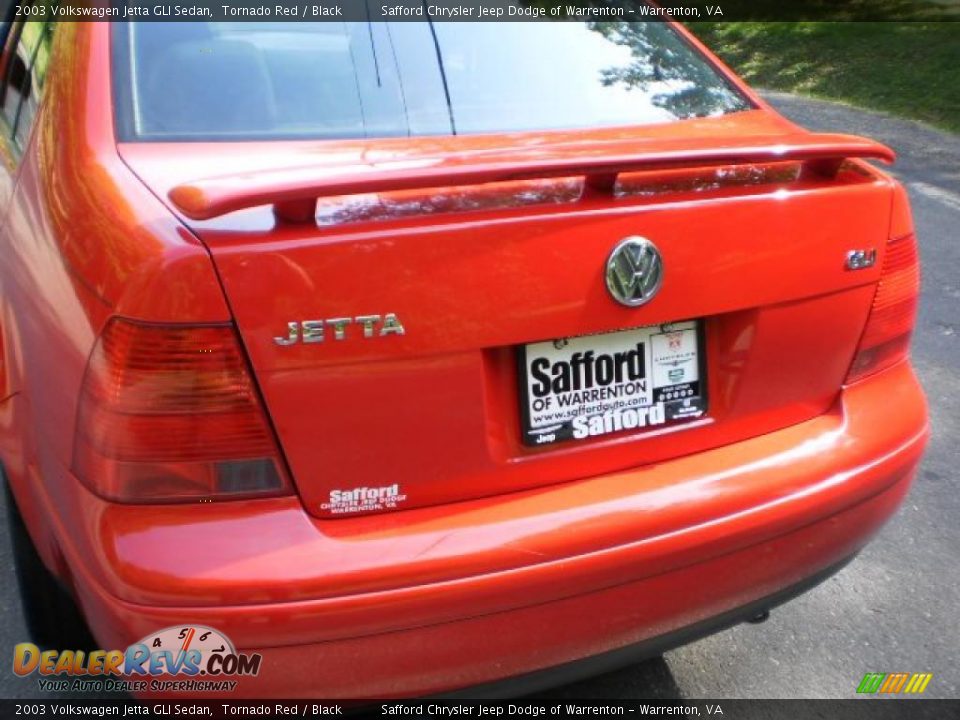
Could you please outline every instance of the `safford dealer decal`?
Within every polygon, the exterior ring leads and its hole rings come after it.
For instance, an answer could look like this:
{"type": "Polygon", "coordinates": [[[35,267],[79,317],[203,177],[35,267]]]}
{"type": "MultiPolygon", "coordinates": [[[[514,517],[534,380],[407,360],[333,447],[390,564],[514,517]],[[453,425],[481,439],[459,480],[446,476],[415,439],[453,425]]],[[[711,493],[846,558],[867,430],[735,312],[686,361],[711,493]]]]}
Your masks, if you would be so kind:
{"type": "Polygon", "coordinates": [[[671,421],[700,417],[706,408],[701,388],[698,332],[696,322],[684,322],[531,344],[524,347],[523,388],[524,443],[538,445],[572,439],[578,440],[661,425],[671,421]]]}

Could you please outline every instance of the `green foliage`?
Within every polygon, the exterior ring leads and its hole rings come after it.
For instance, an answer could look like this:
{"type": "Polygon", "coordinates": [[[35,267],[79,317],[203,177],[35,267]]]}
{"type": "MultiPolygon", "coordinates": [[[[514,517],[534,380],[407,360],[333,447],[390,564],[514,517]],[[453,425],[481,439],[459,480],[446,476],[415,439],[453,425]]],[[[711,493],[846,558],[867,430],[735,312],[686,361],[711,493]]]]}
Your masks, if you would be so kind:
{"type": "MultiPolygon", "coordinates": [[[[690,28],[731,67],[754,86],[805,94],[898,114],[960,132],[960,22],[714,22],[689,24],[690,28]]],[[[953,5],[953,0],[945,0],[944,5],[953,5]]]]}

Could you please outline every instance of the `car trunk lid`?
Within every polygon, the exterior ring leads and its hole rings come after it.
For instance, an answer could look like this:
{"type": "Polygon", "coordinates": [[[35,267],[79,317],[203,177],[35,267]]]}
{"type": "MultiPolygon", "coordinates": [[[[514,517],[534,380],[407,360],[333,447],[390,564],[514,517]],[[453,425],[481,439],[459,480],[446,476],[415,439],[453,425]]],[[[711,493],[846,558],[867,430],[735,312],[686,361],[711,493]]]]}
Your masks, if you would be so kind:
{"type": "Polygon", "coordinates": [[[805,134],[762,111],[654,128],[464,138],[176,146],[122,144],[123,157],[209,247],[301,497],[309,511],[322,517],[446,503],[562,482],[692,453],[805,420],[829,409],[848,369],[870,307],[880,264],[851,273],[844,265],[849,251],[883,247],[890,215],[890,184],[847,157],[893,158],[889,150],[863,139],[805,134]],[[704,411],[680,421],[533,446],[523,432],[529,409],[523,355],[585,336],[651,326],[662,334],[695,327],[704,411]],[[605,266],[614,247],[631,235],[655,242],[663,264],[663,283],[654,300],[636,308],[615,302],[605,284],[605,266]]]}

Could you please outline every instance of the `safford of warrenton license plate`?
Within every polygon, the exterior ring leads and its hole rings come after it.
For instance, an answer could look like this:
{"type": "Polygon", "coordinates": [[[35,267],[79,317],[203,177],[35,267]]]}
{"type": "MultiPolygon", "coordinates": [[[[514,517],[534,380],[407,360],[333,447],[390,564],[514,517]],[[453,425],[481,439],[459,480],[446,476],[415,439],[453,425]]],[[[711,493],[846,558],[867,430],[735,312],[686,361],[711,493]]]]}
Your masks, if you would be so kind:
{"type": "Polygon", "coordinates": [[[530,344],[521,348],[521,409],[524,444],[540,445],[567,440],[582,440],[623,432],[638,432],[671,422],[699,418],[706,410],[699,331],[696,320],[530,344]]]}

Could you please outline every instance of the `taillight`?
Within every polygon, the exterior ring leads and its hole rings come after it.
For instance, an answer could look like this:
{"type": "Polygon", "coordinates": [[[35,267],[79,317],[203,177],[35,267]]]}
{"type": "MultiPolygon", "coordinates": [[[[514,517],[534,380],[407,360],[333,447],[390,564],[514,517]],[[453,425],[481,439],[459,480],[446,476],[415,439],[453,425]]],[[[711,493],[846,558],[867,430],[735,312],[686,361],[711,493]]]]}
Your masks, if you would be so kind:
{"type": "Polygon", "coordinates": [[[887,247],[881,275],[870,314],[855,357],[848,375],[847,382],[854,382],[888,367],[907,357],[918,304],[920,277],[918,250],[915,235],[911,233],[890,241],[887,247]]]}
{"type": "Polygon", "coordinates": [[[289,492],[290,486],[272,429],[268,421],[234,328],[229,325],[205,326],[152,325],[116,318],[109,320],[90,358],[80,397],[74,453],[74,473],[98,495],[121,502],[162,502],[241,497],[289,492]]]}

